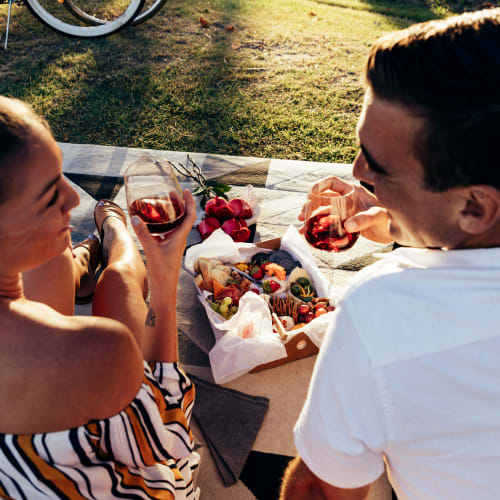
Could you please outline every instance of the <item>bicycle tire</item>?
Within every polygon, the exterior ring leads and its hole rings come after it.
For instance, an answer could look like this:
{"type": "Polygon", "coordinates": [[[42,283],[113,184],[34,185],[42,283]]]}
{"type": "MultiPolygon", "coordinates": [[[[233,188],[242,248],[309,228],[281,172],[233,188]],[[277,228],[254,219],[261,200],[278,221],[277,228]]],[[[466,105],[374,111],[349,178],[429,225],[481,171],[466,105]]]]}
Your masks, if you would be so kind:
{"type": "Polygon", "coordinates": [[[26,5],[32,14],[41,22],[55,31],[70,37],[95,38],[102,38],[118,32],[131,24],[135,17],[144,6],[145,0],[130,0],[130,4],[122,15],[111,21],[95,26],[83,26],[73,25],[60,20],[43,8],[37,0],[24,0],[26,5]]]}
{"type": "MultiPolygon", "coordinates": [[[[59,0],[66,9],[77,18],[91,25],[100,25],[105,24],[110,21],[97,18],[88,14],[81,9],[70,0],[59,0]]],[[[143,12],[139,13],[134,19],[131,24],[131,26],[136,26],[149,19],[152,17],[163,7],[167,0],[156,0],[150,7],[143,12]]]]}

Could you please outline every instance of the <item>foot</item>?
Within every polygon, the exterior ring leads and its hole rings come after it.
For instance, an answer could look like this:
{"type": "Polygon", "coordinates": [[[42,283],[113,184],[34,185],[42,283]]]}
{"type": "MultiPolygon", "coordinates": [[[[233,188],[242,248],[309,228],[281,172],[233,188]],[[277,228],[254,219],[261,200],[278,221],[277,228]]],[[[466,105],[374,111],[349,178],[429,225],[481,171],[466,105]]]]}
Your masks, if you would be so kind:
{"type": "Polygon", "coordinates": [[[95,235],[91,234],[83,241],[73,248],[73,253],[79,273],[79,279],[76,284],[75,304],[86,304],[91,302],[96,284],[95,273],[101,258],[101,246],[99,240],[95,235]]]}
{"type": "Polygon", "coordinates": [[[94,218],[96,227],[100,235],[102,246],[102,263],[104,268],[107,264],[109,255],[109,242],[105,240],[106,236],[104,231],[105,225],[114,224],[119,220],[121,225],[127,225],[127,222],[125,212],[115,203],[109,200],[103,199],[96,204],[94,211],[94,218]]]}

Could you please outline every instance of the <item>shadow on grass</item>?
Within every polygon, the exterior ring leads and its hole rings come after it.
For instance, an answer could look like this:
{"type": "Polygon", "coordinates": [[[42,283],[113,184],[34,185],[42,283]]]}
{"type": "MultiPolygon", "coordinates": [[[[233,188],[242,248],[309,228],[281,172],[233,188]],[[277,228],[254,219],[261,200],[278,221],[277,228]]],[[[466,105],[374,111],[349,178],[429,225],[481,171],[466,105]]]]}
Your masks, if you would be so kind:
{"type": "Polygon", "coordinates": [[[391,22],[395,29],[401,29],[418,22],[424,22],[429,20],[443,18],[455,14],[460,14],[466,11],[477,10],[483,8],[492,7],[500,5],[500,1],[496,0],[487,2],[483,0],[373,0],[361,0],[355,3],[348,0],[313,0],[317,3],[342,8],[356,10],[363,10],[386,16],[391,22]]]}
{"type": "Polygon", "coordinates": [[[17,9],[14,20],[16,26],[11,32],[8,52],[0,55],[0,94],[14,96],[32,103],[38,112],[46,116],[58,141],[192,151],[213,151],[230,154],[241,153],[238,132],[250,118],[240,111],[248,106],[238,86],[246,83],[234,74],[235,65],[231,65],[231,24],[240,7],[240,0],[220,0],[215,7],[199,7],[197,0],[172,0],[155,18],[142,25],[104,39],[94,40],[67,39],[51,31],[31,17],[27,9],[17,9]],[[205,29],[201,29],[199,19],[202,15],[210,21],[205,29]],[[220,143],[226,144],[221,152],[220,143]]]}

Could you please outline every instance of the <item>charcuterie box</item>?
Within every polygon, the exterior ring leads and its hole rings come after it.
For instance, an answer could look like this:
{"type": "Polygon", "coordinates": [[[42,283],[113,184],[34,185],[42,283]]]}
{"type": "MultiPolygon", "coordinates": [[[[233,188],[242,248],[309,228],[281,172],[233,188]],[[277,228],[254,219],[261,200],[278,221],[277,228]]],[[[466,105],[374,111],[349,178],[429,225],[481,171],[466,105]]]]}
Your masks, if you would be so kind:
{"type": "Polygon", "coordinates": [[[205,309],[216,341],[209,355],[212,370],[216,383],[225,383],[247,372],[254,372],[273,367],[316,354],[334,309],[335,302],[330,284],[318,268],[307,244],[294,227],[290,226],[281,239],[273,239],[254,244],[236,243],[222,231],[218,230],[202,243],[190,248],[186,254],[185,267],[192,273],[200,302],[205,309]]]}

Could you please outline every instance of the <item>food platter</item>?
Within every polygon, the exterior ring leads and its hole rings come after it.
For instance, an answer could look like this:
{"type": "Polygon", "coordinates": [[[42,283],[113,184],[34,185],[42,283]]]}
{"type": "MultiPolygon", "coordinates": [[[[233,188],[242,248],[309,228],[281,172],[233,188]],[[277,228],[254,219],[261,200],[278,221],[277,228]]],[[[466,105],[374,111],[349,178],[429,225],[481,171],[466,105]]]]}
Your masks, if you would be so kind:
{"type": "MultiPolygon", "coordinates": [[[[295,251],[297,245],[284,245],[280,238],[253,244],[232,242],[220,230],[203,243],[188,250],[194,255],[187,255],[188,268],[192,273],[200,301],[205,309],[216,339],[216,344],[209,354],[214,377],[227,381],[227,371],[238,376],[242,373],[268,368],[318,353],[318,338],[322,338],[328,322],[328,317],[335,308],[335,302],[327,293],[327,281],[319,270],[311,265],[312,257],[301,251],[295,251]],[[310,332],[315,332],[312,342],[310,332]],[[217,373],[221,368],[223,375],[217,373]]],[[[303,241],[292,226],[287,232],[292,234],[292,240],[303,241]]]]}

